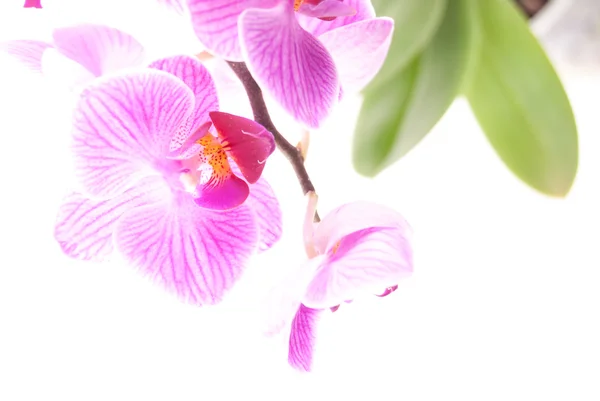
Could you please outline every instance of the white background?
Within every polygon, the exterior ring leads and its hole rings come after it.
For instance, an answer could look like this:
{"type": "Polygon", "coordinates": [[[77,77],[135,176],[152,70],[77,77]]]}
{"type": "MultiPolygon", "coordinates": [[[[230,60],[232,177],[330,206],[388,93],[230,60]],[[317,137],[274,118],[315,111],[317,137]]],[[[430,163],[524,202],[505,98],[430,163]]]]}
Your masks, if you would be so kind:
{"type": "MultiPolygon", "coordinates": [[[[552,199],[532,191],[509,173],[492,150],[463,100],[459,100],[426,139],[404,159],[372,181],[355,175],[350,162],[350,139],[359,102],[355,97],[344,102],[321,131],[313,133],[308,165],[320,196],[321,215],[344,202],[362,199],[378,201],[400,210],[415,228],[415,274],[388,298],[367,297],[341,307],[338,312],[325,316],[319,329],[314,371],[306,376],[287,367],[285,338],[267,339],[261,336],[259,307],[263,292],[303,259],[299,228],[304,202],[292,171],[279,154],[270,160],[265,174],[276,188],[284,211],[285,237],[271,252],[256,257],[240,283],[220,306],[201,308],[184,305],[137,275],[125,263],[99,264],[75,262],[63,256],[51,237],[56,209],[68,185],[68,121],[64,95],[19,70],[4,56],[0,61],[0,400],[377,400],[600,400],[600,137],[600,70],[576,70],[566,64],[559,67],[576,115],[580,136],[580,170],[572,192],[564,199],[552,199]]],[[[0,7],[0,39],[22,36],[43,26],[29,15],[9,13],[0,7]]],[[[87,3],[82,9],[98,18],[100,14],[87,3]]]]}

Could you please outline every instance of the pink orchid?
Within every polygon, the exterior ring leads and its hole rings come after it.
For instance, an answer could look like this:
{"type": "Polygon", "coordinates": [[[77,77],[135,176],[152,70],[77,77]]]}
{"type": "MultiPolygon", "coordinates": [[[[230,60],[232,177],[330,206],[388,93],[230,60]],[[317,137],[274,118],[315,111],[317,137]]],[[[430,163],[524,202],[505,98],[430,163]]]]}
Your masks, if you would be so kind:
{"type": "Polygon", "coordinates": [[[320,314],[327,309],[334,311],[344,302],[349,302],[363,293],[379,294],[385,296],[396,290],[398,282],[413,272],[412,247],[410,242],[411,228],[400,214],[383,206],[366,202],[354,202],[339,207],[331,212],[319,223],[312,224],[317,199],[312,195],[309,206],[305,226],[305,244],[309,260],[272,293],[269,304],[268,334],[274,334],[291,324],[288,360],[291,366],[299,370],[310,371],[315,339],[314,331],[320,314]]]}
{"type": "Polygon", "coordinates": [[[25,8],[37,8],[42,9],[41,0],[25,0],[24,7],[25,8]]]}
{"type": "Polygon", "coordinates": [[[393,28],[393,20],[389,18],[377,18],[369,0],[187,0],[195,31],[199,39],[208,50],[217,56],[232,61],[245,61],[254,77],[264,90],[298,121],[310,128],[317,128],[329,114],[341,94],[341,90],[354,91],[361,88],[372,79],[381,67],[389,49],[393,28]]]}
{"type": "Polygon", "coordinates": [[[233,284],[256,249],[266,250],[281,237],[281,214],[278,203],[269,184],[260,176],[266,159],[274,150],[273,136],[260,125],[244,118],[218,112],[218,102],[213,81],[205,67],[195,59],[184,55],[155,61],[149,68],[98,79],[83,90],[75,111],[73,137],[76,173],[83,192],[68,195],[59,212],[54,235],[67,255],[83,260],[101,260],[110,255],[114,247],[131,263],[186,301],[197,304],[215,304],[233,284]],[[210,132],[211,124],[216,129],[216,136],[210,132]]]}
{"type": "Polygon", "coordinates": [[[124,69],[141,66],[145,57],[145,51],[141,44],[130,35],[115,28],[93,24],[81,24],[54,29],[51,42],[32,40],[14,40],[0,43],[0,49],[13,56],[29,69],[37,73],[45,74],[51,72],[67,78],[70,88],[90,82],[92,79],[124,69]]]}

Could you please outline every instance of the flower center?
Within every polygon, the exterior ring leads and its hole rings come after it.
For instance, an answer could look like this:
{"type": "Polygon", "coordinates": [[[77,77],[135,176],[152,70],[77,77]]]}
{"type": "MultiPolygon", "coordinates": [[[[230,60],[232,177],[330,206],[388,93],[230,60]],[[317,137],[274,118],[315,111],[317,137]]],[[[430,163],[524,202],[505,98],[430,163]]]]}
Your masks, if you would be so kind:
{"type": "Polygon", "coordinates": [[[340,240],[338,241],[334,244],[334,245],[332,249],[332,254],[335,255],[339,248],[341,243],[341,240],[340,240]]]}
{"type": "Polygon", "coordinates": [[[297,12],[304,1],[305,0],[294,0],[294,11],[296,11],[297,12]]]}
{"type": "Polygon", "coordinates": [[[202,146],[196,156],[190,158],[182,161],[182,169],[180,179],[187,192],[195,193],[196,189],[199,184],[206,184],[209,180],[214,179],[220,181],[226,177],[231,173],[231,168],[228,160],[226,151],[229,150],[229,145],[226,141],[221,143],[217,137],[216,137],[209,132],[194,143],[202,146]]]}

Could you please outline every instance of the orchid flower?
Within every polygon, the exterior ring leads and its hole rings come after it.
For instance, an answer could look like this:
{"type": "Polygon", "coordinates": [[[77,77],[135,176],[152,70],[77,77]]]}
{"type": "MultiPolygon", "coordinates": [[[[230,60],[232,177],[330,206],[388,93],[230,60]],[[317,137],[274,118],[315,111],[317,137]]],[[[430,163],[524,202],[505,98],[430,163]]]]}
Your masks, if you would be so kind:
{"type": "Polygon", "coordinates": [[[411,230],[407,222],[396,212],[383,206],[366,202],[354,202],[339,207],[326,215],[320,223],[312,223],[316,206],[316,196],[311,194],[305,224],[305,245],[309,260],[272,292],[269,299],[268,334],[273,335],[289,325],[290,329],[288,361],[292,367],[309,372],[311,367],[315,338],[315,328],[320,314],[327,309],[336,310],[342,302],[349,302],[363,293],[371,293],[385,296],[396,290],[399,281],[412,274],[413,266],[410,240],[411,230]]]}
{"type": "Polygon", "coordinates": [[[299,122],[310,128],[317,128],[329,114],[343,91],[354,91],[361,88],[372,79],[381,67],[389,49],[393,28],[393,20],[389,18],[375,18],[375,12],[369,0],[187,0],[190,13],[196,34],[208,51],[221,58],[232,61],[245,61],[251,73],[262,88],[299,122]]]}
{"type": "Polygon", "coordinates": [[[275,150],[272,134],[254,121],[220,112],[212,78],[200,62],[189,56],[177,56],[156,61],[148,68],[100,78],[84,89],[75,110],[73,136],[74,170],[83,191],[68,195],[59,211],[54,235],[65,253],[77,259],[102,260],[109,256],[114,248],[132,264],[186,301],[199,305],[217,303],[237,279],[254,251],[268,249],[281,237],[281,211],[271,188],[260,176],[267,158],[275,150]]]}
{"type": "Polygon", "coordinates": [[[89,82],[95,78],[127,68],[132,68],[141,66],[145,58],[145,51],[141,44],[130,35],[115,28],[102,25],[90,24],[80,24],[53,29],[51,42],[32,40],[14,40],[0,43],[0,49],[13,56],[30,70],[46,75],[50,74],[65,80],[68,87],[74,89],[89,82]]]}

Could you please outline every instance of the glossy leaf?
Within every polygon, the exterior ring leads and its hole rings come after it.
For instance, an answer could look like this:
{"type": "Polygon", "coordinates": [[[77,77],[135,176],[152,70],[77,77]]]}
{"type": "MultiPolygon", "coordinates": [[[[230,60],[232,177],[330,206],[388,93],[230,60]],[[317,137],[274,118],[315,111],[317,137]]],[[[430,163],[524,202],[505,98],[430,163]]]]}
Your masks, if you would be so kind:
{"type": "Polygon", "coordinates": [[[442,21],[448,0],[406,0],[400,1],[381,0],[373,2],[377,16],[388,16],[394,19],[396,27],[386,60],[374,81],[373,85],[382,84],[392,77],[394,73],[400,70],[418,54],[423,50],[432,38],[439,27],[442,21]]]}
{"type": "Polygon", "coordinates": [[[354,138],[353,160],[356,170],[363,175],[373,176],[399,159],[414,147],[433,127],[443,115],[459,92],[474,60],[478,42],[471,0],[453,0],[451,7],[447,7],[442,23],[426,49],[404,68],[396,73],[383,85],[371,85],[364,90],[364,102],[358,120],[354,138]]]}
{"type": "Polygon", "coordinates": [[[478,121],[496,151],[510,170],[531,187],[549,195],[562,196],[568,193],[576,175],[578,160],[578,143],[576,126],[570,104],[559,79],[540,45],[530,31],[524,17],[511,2],[503,0],[487,0],[479,3],[478,8],[484,41],[473,79],[467,90],[467,97],[478,121]]]}

